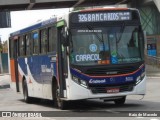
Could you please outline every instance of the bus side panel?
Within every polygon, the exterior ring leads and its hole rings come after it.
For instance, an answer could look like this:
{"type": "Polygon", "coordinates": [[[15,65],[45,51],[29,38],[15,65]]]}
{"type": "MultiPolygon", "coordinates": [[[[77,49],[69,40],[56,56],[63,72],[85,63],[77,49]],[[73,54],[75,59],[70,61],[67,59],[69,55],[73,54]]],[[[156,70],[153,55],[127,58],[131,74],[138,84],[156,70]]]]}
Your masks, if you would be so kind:
{"type": "Polygon", "coordinates": [[[25,77],[25,75],[20,66],[18,62],[18,73],[19,85],[19,89],[22,94],[23,90],[22,88],[24,87],[22,85],[23,77],[25,77]]]}
{"type": "Polygon", "coordinates": [[[30,96],[39,98],[52,99],[51,87],[52,79],[52,73],[50,59],[51,58],[46,55],[34,55],[36,56],[29,57],[27,58],[25,63],[27,66],[26,65],[27,70],[25,70],[24,61],[21,59],[19,63],[20,63],[21,68],[24,72],[26,75],[28,79],[27,83],[28,87],[28,92],[30,96]],[[26,71],[28,72],[25,72],[26,71]]]}

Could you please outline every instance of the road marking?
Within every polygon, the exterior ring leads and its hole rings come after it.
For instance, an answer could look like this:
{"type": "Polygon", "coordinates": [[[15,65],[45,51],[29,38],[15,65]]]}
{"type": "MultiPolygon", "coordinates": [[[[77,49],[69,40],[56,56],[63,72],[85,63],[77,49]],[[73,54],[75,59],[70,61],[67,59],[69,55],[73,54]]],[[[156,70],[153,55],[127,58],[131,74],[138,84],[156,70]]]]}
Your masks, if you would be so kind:
{"type": "Polygon", "coordinates": [[[160,119],[154,118],[149,119],[152,120],[158,120],[160,119]]]}

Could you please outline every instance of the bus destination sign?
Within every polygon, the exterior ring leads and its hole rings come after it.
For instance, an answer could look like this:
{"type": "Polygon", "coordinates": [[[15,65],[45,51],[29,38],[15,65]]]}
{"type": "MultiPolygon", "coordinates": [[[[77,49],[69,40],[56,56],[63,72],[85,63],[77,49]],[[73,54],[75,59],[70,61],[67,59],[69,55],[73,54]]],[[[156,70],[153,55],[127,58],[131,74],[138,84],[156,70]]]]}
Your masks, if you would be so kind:
{"type": "Polygon", "coordinates": [[[124,12],[105,12],[89,13],[80,13],[75,15],[77,16],[73,16],[72,21],[73,22],[79,23],[88,22],[97,22],[112,21],[120,21],[131,20],[131,12],[127,11],[122,11],[124,12]],[[76,17],[78,18],[75,18],[76,17]]]}

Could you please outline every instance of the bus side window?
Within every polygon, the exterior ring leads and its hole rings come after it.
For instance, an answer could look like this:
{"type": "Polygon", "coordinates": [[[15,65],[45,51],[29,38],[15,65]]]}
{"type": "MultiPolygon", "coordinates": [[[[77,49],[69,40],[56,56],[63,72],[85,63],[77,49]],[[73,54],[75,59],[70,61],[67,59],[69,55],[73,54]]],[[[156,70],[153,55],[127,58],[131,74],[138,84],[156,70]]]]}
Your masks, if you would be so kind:
{"type": "Polygon", "coordinates": [[[19,42],[19,50],[20,56],[25,56],[25,39],[23,39],[23,36],[21,36],[19,42]]]}
{"type": "Polygon", "coordinates": [[[56,47],[57,35],[57,31],[56,27],[51,27],[48,29],[49,33],[48,35],[49,35],[48,39],[49,37],[49,44],[48,42],[49,46],[48,52],[51,52],[56,51],[56,47]]]}
{"type": "Polygon", "coordinates": [[[40,48],[41,54],[43,54],[47,52],[47,29],[43,29],[41,30],[40,31],[40,48]]]}
{"type": "Polygon", "coordinates": [[[38,40],[39,36],[37,30],[35,33],[34,31],[32,35],[33,43],[33,54],[38,54],[39,50],[39,44],[38,46],[39,41],[38,40]]]}
{"type": "Polygon", "coordinates": [[[25,35],[26,47],[26,54],[27,56],[31,55],[31,51],[30,47],[31,45],[30,38],[30,34],[26,34],[28,35],[25,35]]]}

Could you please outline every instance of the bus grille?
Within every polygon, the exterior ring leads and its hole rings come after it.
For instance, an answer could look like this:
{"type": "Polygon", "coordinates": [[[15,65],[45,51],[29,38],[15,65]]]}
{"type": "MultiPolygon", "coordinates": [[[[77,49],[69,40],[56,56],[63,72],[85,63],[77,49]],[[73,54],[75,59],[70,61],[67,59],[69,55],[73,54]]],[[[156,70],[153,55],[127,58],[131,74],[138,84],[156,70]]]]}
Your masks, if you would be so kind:
{"type": "Polygon", "coordinates": [[[134,86],[135,85],[121,85],[121,86],[107,87],[90,87],[90,91],[91,89],[92,93],[96,94],[99,93],[107,93],[107,89],[115,88],[113,89],[118,88],[119,90],[119,92],[128,92],[133,90],[134,86]]]}
{"type": "Polygon", "coordinates": [[[111,75],[117,75],[131,73],[137,70],[138,68],[139,67],[131,66],[125,66],[127,67],[122,66],[124,67],[110,68],[94,68],[86,70],[85,73],[86,74],[95,76],[96,74],[96,76],[111,75]]]}

